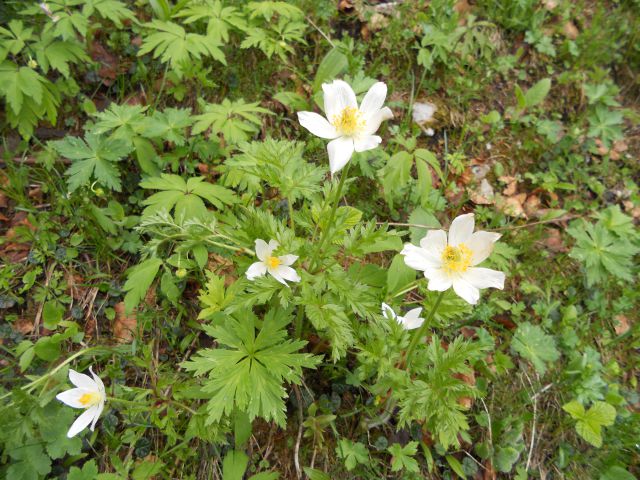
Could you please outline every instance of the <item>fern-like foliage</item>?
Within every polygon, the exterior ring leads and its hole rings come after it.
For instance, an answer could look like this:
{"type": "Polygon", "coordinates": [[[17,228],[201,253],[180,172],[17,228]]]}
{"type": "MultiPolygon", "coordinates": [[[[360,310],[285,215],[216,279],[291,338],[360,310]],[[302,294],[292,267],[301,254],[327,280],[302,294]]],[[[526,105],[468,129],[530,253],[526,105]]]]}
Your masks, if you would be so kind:
{"type": "Polygon", "coordinates": [[[159,58],[164,63],[168,63],[179,76],[188,63],[204,57],[210,57],[226,65],[225,55],[220,48],[222,44],[215,35],[204,35],[193,33],[187,33],[183,27],[173,22],[155,20],[145,25],[152,32],[143,38],[143,43],[138,53],[139,57],[153,51],[153,58],[159,58]]]}
{"type": "Polygon", "coordinates": [[[226,183],[232,186],[241,188],[255,195],[261,191],[263,182],[278,189],[282,196],[294,202],[302,198],[310,199],[312,195],[320,190],[320,184],[325,174],[325,170],[305,161],[302,155],[304,148],[302,143],[268,139],[263,142],[244,143],[239,146],[241,153],[226,160],[223,169],[226,183]]]}
{"type": "Polygon", "coordinates": [[[472,372],[468,362],[475,360],[485,347],[477,343],[468,341],[459,336],[444,349],[439,338],[433,337],[427,348],[418,351],[419,355],[414,359],[412,365],[417,366],[418,374],[417,378],[410,381],[402,388],[393,390],[393,394],[399,401],[400,409],[400,425],[407,425],[413,420],[425,420],[428,427],[435,435],[442,447],[459,446],[458,434],[469,429],[464,410],[466,409],[459,401],[465,397],[477,397],[477,389],[458,378],[456,374],[468,374],[472,372]]]}
{"type": "Polygon", "coordinates": [[[302,368],[315,368],[321,357],[298,352],[307,342],[290,340],[285,328],[291,321],[290,314],[278,309],[272,309],[265,316],[259,328],[259,321],[251,311],[237,312],[234,317],[228,316],[218,326],[205,326],[205,331],[218,342],[218,348],[201,350],[189,361],[183,364],[184,368],[198,376],[207,375],[202,390],[211,396],[207,404],[208,424],[219,421],[223,415],[231,415],[235,408],[246,412],[250,418],[260,417],[284,427],[286,420],[286,408],[284,400],[287,396],[286,383],[301,384],[302,368]]]}
{"type": "Polygon", "coordinates": [[[304,33],[306,29],[306,24],[298,21],[292,21],[286,18],[282,17],[276,22],[270,22],[269,28],[262,28],[258,26],[251,26],[247,32],[247,36],[240,45],[242,49],[254,47],[259,49],[270,59],[275,53],[282,61],[287,61],[287,55],[294,53],[293,43],[306,43],[304,40],[304,33]]]}

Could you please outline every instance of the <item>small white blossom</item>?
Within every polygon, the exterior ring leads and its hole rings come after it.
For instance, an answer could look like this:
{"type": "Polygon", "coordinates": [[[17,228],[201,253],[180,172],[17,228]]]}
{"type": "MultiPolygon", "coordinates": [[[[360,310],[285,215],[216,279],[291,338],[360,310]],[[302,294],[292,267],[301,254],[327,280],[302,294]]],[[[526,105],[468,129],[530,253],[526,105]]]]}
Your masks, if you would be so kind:
{"type": "Polygon", "coordinates": [[[405,263],[410,267],[423,272],[425,277],[429,280],[428,289],[434,291],[444,291],[452,287],[459,296],[471,304],[476,304],[480,295],[479,290],[488,287],[504,289],[505,273],[485,268],[474,267],[486,259],[492,251],[494,243],[500,238],[501,234],[479,231],[474,233],[474,214],[467,214],[456,217],[452,223],[448,234],[443,230],[431,230],[420,242],[420,248],[411,244],[406,244],[401,254],[405,256],[405,263]]]}
{"type": "Polygon", "coordinates": [[[374,135],[382,121],[392,118],[393,114],[388,107],[383,107],[387,92],[387,85],[382,82],[375,83],[366,94],[358,108],[356,96],[351,87],[345,82],[341,80],[336,80],[331,83],[323,83],[325,118],[315,112],[298,112],[298,118],[301,125],[315,135],[321,138],[333,140],[327,146],[331,173],[334,174],[342,169],[349,161],[354,151],[359,152],[370,150],[378,146],[382,141],[381,137],[374,135]]]}
{"type": "Polygon", "coordinates": [[[394,319],[407,330],[410,330],[418,328],[424,323],[424,319],[420,317],[421,311],[422,313],[422,308],[416,308],[411,310],[407,312],[405,316],[401,316],[396,314],[394,310],[388,305],[386,303],[382,303],[382,313],[385,318],[390,319],[394,319]]]}
{"type": "Polygon", "coordinates": [[[69,380],[77,387],[60,393],[55,397],[60,401],[71,407],[86,410],[74,421],[67,434],[67,438],[72,438],[91,424],[90,429],[92,432],[104,408],[106,400],[106,394],[104,385],[101,379],[89,367],[93,379],[87,375],[79,373],[71,369],[69,371],[69,380]]]}
{"type": "Polygon", "coordinates": [[[246,275],[249,280],[254,280],[256,277],[263,276],[267,273],[271,274],[277,281],[285,285],[288,285],[286,281],[299,282],[300,278],[296,271],[290,267],[299,257],[294,255],[273,256],[273,251],[278,248],[279,244],[276,240],[272,240],[267,244],[264,240],[258,239],[255,242],[255,247],[256,255],[260,261],[253,263],[246,272],[246,275]]]}

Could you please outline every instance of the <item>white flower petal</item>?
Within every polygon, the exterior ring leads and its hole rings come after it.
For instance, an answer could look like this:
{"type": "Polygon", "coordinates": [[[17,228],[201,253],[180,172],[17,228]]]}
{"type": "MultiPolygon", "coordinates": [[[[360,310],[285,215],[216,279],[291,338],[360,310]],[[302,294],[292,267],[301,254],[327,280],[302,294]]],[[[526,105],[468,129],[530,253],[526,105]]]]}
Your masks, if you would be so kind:
{"type": "Polygon", "coordinates": [[[78,417],[74,422],[70,428],[67,434],[67,438],[72,438],[87,427],[93,420],[95,416],[99,409],[98,404],[89,408],[78,417]]]}
{"type": "Polygon", "coordinates": [[[88,375],[80,373],[72,369],[69,369],[69,379],[76,387],[81,388],[87,389],[93,391],[97,389],[95,381],[91,379],[88,375]]]}
{"type": "Polygon", "coordinates": [[[270,250],[269,255],[270,256],[272,255],[273,251],[277,249],[279,246],[279,242],[275,240],[270,240],[268,244],[270,250]]]}
{"type": "Polygon", "coordinates": [[[427,288],[432,291],[444,291],[452,286],[452,280],[443,269],[439,268],[431,269],[431,268],[424,271],[424,275],[429,281],[427,288]]]}
{"type": "Polygon", "coordinates": [[[453,280],[453,288],[457,295],[459,296],[469,303],[474,305],[478,302],[480,295],[479,289],[472,285],[472,284],[461,278],[456,278],[458,279],[453,280]]]}
{"type": "Polygon", "coordinates": [[[370,88],[363,99],[359,110],[367,117],[371,116],[381,109],[384,103],[387,93],[387,85],[382,82],[377,82],[370,88]]]}
{"type": "Polygon", "coordinates": [[[377,147],[382,141],[381,137],[373,135],[369,135],[371,136],[359,137],[354,139],[354,148],[356,152],[361,152],[365,151],[370,150],[377,147]]]}
{"type": "Polygon", "coordinates": [[[255,239],[255,251],[257,256],[259,260],[264,261],[271,255],[273,249],[264,240],[260,239],[255,239]]]}
{"type": "Polygon", "coordinates": [[[383,302],[381,306],[382,308],[382,314],[385,318],[390,319],[395,319],[398,317],[397,316],[393,309],[387,304],[383,302]]]}
{"type": "MultiPolygon", "coordinates": [[[[277,276],[285,280],[288,280],[292,282],[300,282],[301,279],[297,273],[293,268],[284,265],[280,265],[273,271],[271,271],[272,275],[277,276]]],[[[285,283],[287,282],[282,282],[285,283]]]]}
{"type": "Polygon", "coordinates": [[[465,243],[469,241],[474,229],[474,213],[468,213],[470,214],[461,215],[455,218],[451,224],[448,236],[448,244],[452,246],[456,246],[460,243],[465,243]]]}
{"type": "Polygon", "coordinates": [[[93,372],[92,367],[89,367],[89,370],[98,388],[99,393],[100,393],[103,400],[106,396],[106,390],[104,384],[99,376],[98,376],[93,372]]]}
{"type": "Polygon", "coordinates": [[[422,248],[439,257],[441,256],[443,251],[447,245],[447,233],[443,230],[429,230],[424,237],[420,241],[420,245],[422,248]]]}
{"type": "Polygon", "coordinates": [[[83,388],[76,388],[67,390],[56,395],[56,399],[60,401],[73,408],[85,408],[86,406],[79,401],[84,394],[91,393],[91,391],[83,388]]]}
{"type": "Polygon", "coordinates": [[[267,267],[265,263],[261,262],[255,262],[248,268],[246,272],[246,276],[249,280],[253,280],[257,277],[264,276],[267,271],[267,267]]]}
{"type": "Polygon", "coordinates": [[[330,84],[323,84],[325,113],[330,122],[331,122],[334,116],[340,115],[343,110],[347,107],[358,108],[356,97],[351,87],[345,82],[341,80],[335,80],[330,84]]]}
{"type": "Polygon", "coordinates": [[[329,142],[327,147],[329,158],[330,168],[331,174],[334,174],[341,170],[348,162],[353,154],[354,148],[353,140],[348,137],[340,137],[329,142]]]}
{"type": "Polygon", "coordinates": [[[502,272],[486,268],[478,267],[470,268],[462,275],[462,279],[479,289],[488,288],[504,289],[505,274],[502,272]]]}
{"type": "Polygon", "coordinates": [[[281,261],[281,264],[285,266],[289,266],[293,264],[299,257],[296,255],[289,254],[287,255],[283,255],[277,258],[281,261]]]}
{"type": "Polygon", "coordinates": [[[97,422],[101,415],[104,408],[105,402],[103,401],[98,404],[98,408],[93,419],[92,423],[90,427],[91,431],[94,431],[97,422]]]}
{"type": "Polygon", "coordinates": [[[442,264],[441,258],[434,254],[432,251],[409,244],[405,244],[404,248],[400,253],[405,256],[404,260],[406,265],[417,270],[424,271],[428,269],[438,269],[442,264]]]}
{"type": "Polygon", "coordinates": [[[331,125],[327,119],[316,113],[312,112],[297,112],[299,123],[311,133],[321,138],[328,139],[333,139],[338,137],[338,133],[333,125],[331,125]]]}
{"type": "Polygon", "coordinates": [[[269,274],[270,274],[279,282],[286,286],[288,286],[287,282],[285,280],[280,274],[277,269],[272,269],[268,268],[267,270],[269,274]]]}
{"type": "Polygon", "coordinates": [[[500,234],[491,232],[477,231],[471,235],[470,239],[466,242],[466,246],[472,251],[471,265],[477,265],[489,257],[493,249],[494,244],[501,236],[500,234]]]}
{"type": "Polygon", "coordinates": [[[423,324],[425,320],[419,317],[422,311],[422,308],[411,309],[404,317],[399,317],[399,320],[402,324],[407,330],[412,330],[418,328],[423,324]]]}
{"type": "Polygon", "coordinates": [[[375,133],[379,128],[382,121],[387,120],[393,118],[393,113],[388,107],[384,107],[371,115],[369,117],[365,117],[365,126],[362,132],[362,135],[371,135],[375,133]]]}

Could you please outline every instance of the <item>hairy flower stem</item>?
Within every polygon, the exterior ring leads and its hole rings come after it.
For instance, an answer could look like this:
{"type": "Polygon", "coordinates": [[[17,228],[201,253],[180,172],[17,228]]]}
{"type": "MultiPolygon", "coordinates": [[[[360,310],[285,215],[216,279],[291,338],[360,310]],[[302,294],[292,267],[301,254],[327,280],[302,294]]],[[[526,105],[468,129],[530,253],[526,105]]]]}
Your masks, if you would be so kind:
{"type": "Polygon", "coordinates": [[[424,336],[427,329],[431,323],[431,321],[435,314],[445,294],[445,290],[439,293],[439,294],[432,308],[427,317],[423,323],[416,332],[413,337],[410,343],[406,353],[406,369],[409,370],[412,357],[412,355],[420,339],[424,336]]]}
{"type": "Polygon", "coordinates": [[[350,164],[348,163],[342,172],[330,213],[326,223],[326,227],[323,231],[311,261],[310,266],[310,270],[313,271],[314,269],[323,246],[327,238],[339,204],[345,182],[348,176],[348,172],[350,164]]]}

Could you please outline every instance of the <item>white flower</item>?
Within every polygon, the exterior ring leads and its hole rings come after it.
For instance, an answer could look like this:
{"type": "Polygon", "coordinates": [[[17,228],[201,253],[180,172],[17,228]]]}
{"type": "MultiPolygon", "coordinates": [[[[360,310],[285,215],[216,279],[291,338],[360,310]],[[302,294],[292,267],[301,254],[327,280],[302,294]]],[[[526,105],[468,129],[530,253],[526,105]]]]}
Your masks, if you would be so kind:
{"type": "Polygon", "coordinates": [[[382,121],[392,118],[393,114],[388,107],[383,107],[387,92],[387,85],[382,82],[375,83],[366,94],[359,108],[355,93],[347,83],[341,80],[334,80],[331,84],[323,83],[325,118],[315,112],[298,112],[298,118],[301,125],[315,135],[319,137],[333,140],[327,145],[331,173],[335,174],[347,164],[354,151],[360,152],[372,149],[378,146],[382,141],[381,137],[374,134],[378,129],[382,121]]]}
{"type": "Polygon", "coordinates": [[[405,256],[405,263],[410,267],[424,272],[424,276],[429,280],[428,289],[434,291],[444,291],[453,286],[454,292],[470,304],[476,304],[480,296],[479,289],[492,287],[500,289],[504,288],[505,274],[491,269],[474,267],[489,257],[493,248],[493,244],[500,238],[501,234],[480,231],[473,233],[474,227],[474,214],[466,214],[456,217],[451,225],[448,236],[444,230],[431,230],[420,242],[420,248],[411,244],[406,244],[401,254],[405,256]]]}
{"type": "Polygon", "coordinates": [[[74,408],[81,408],[86,410],[73,423],[67,434],[67,438],[72,438],[84,429],[91,423],[90,430],[94,430],[96,423],[100,416],[104,408],[106,397],[105,387],[101,379],[89,367],[93,379],[87,375],[79,373],[71,369],[69,371],[69,380],[77,387],[60,393],[55,398],[74,408]]]}
{"type": "Polygon", "coordinates": [[[420,317],[421,311],[422,313],[422,308],[416,308],[409,311],[407,313],[405,316],[401,316],[397,315],[391,307],[385,303],[382,303],[382,313],[385,318],[389,319],[393,319],[397,321],[404,329],[409,330],[415,329],[419,327],[424,323],[424,319],[420,317]]]}
{"type": "Polygon", "coordinates": [[[296,271],[290,267],[299,257],[295,255],[285,255],[276,257],[271,254],[279,245],[278,241],[272,240],[267,244],[264,240],[258,239],[255,242],[255,247],[256,255],[260,261],[253,263],[246,272],[247,279],[252,280],[260,276],[264,276],[267,272],[273,276],[278,282],[288,285],[286,281],[299,282],[300,278],[296,271]]]}
{"type": "Polygon", "coordinates": [[[415,123],[422,125],[429,122],[433,121],[433,116],[437,110],[437,106],[435,104],[427,102],[428,103],[420,103],[416,102],[413,106],[412,113],[412,117],[415,123]]]}

